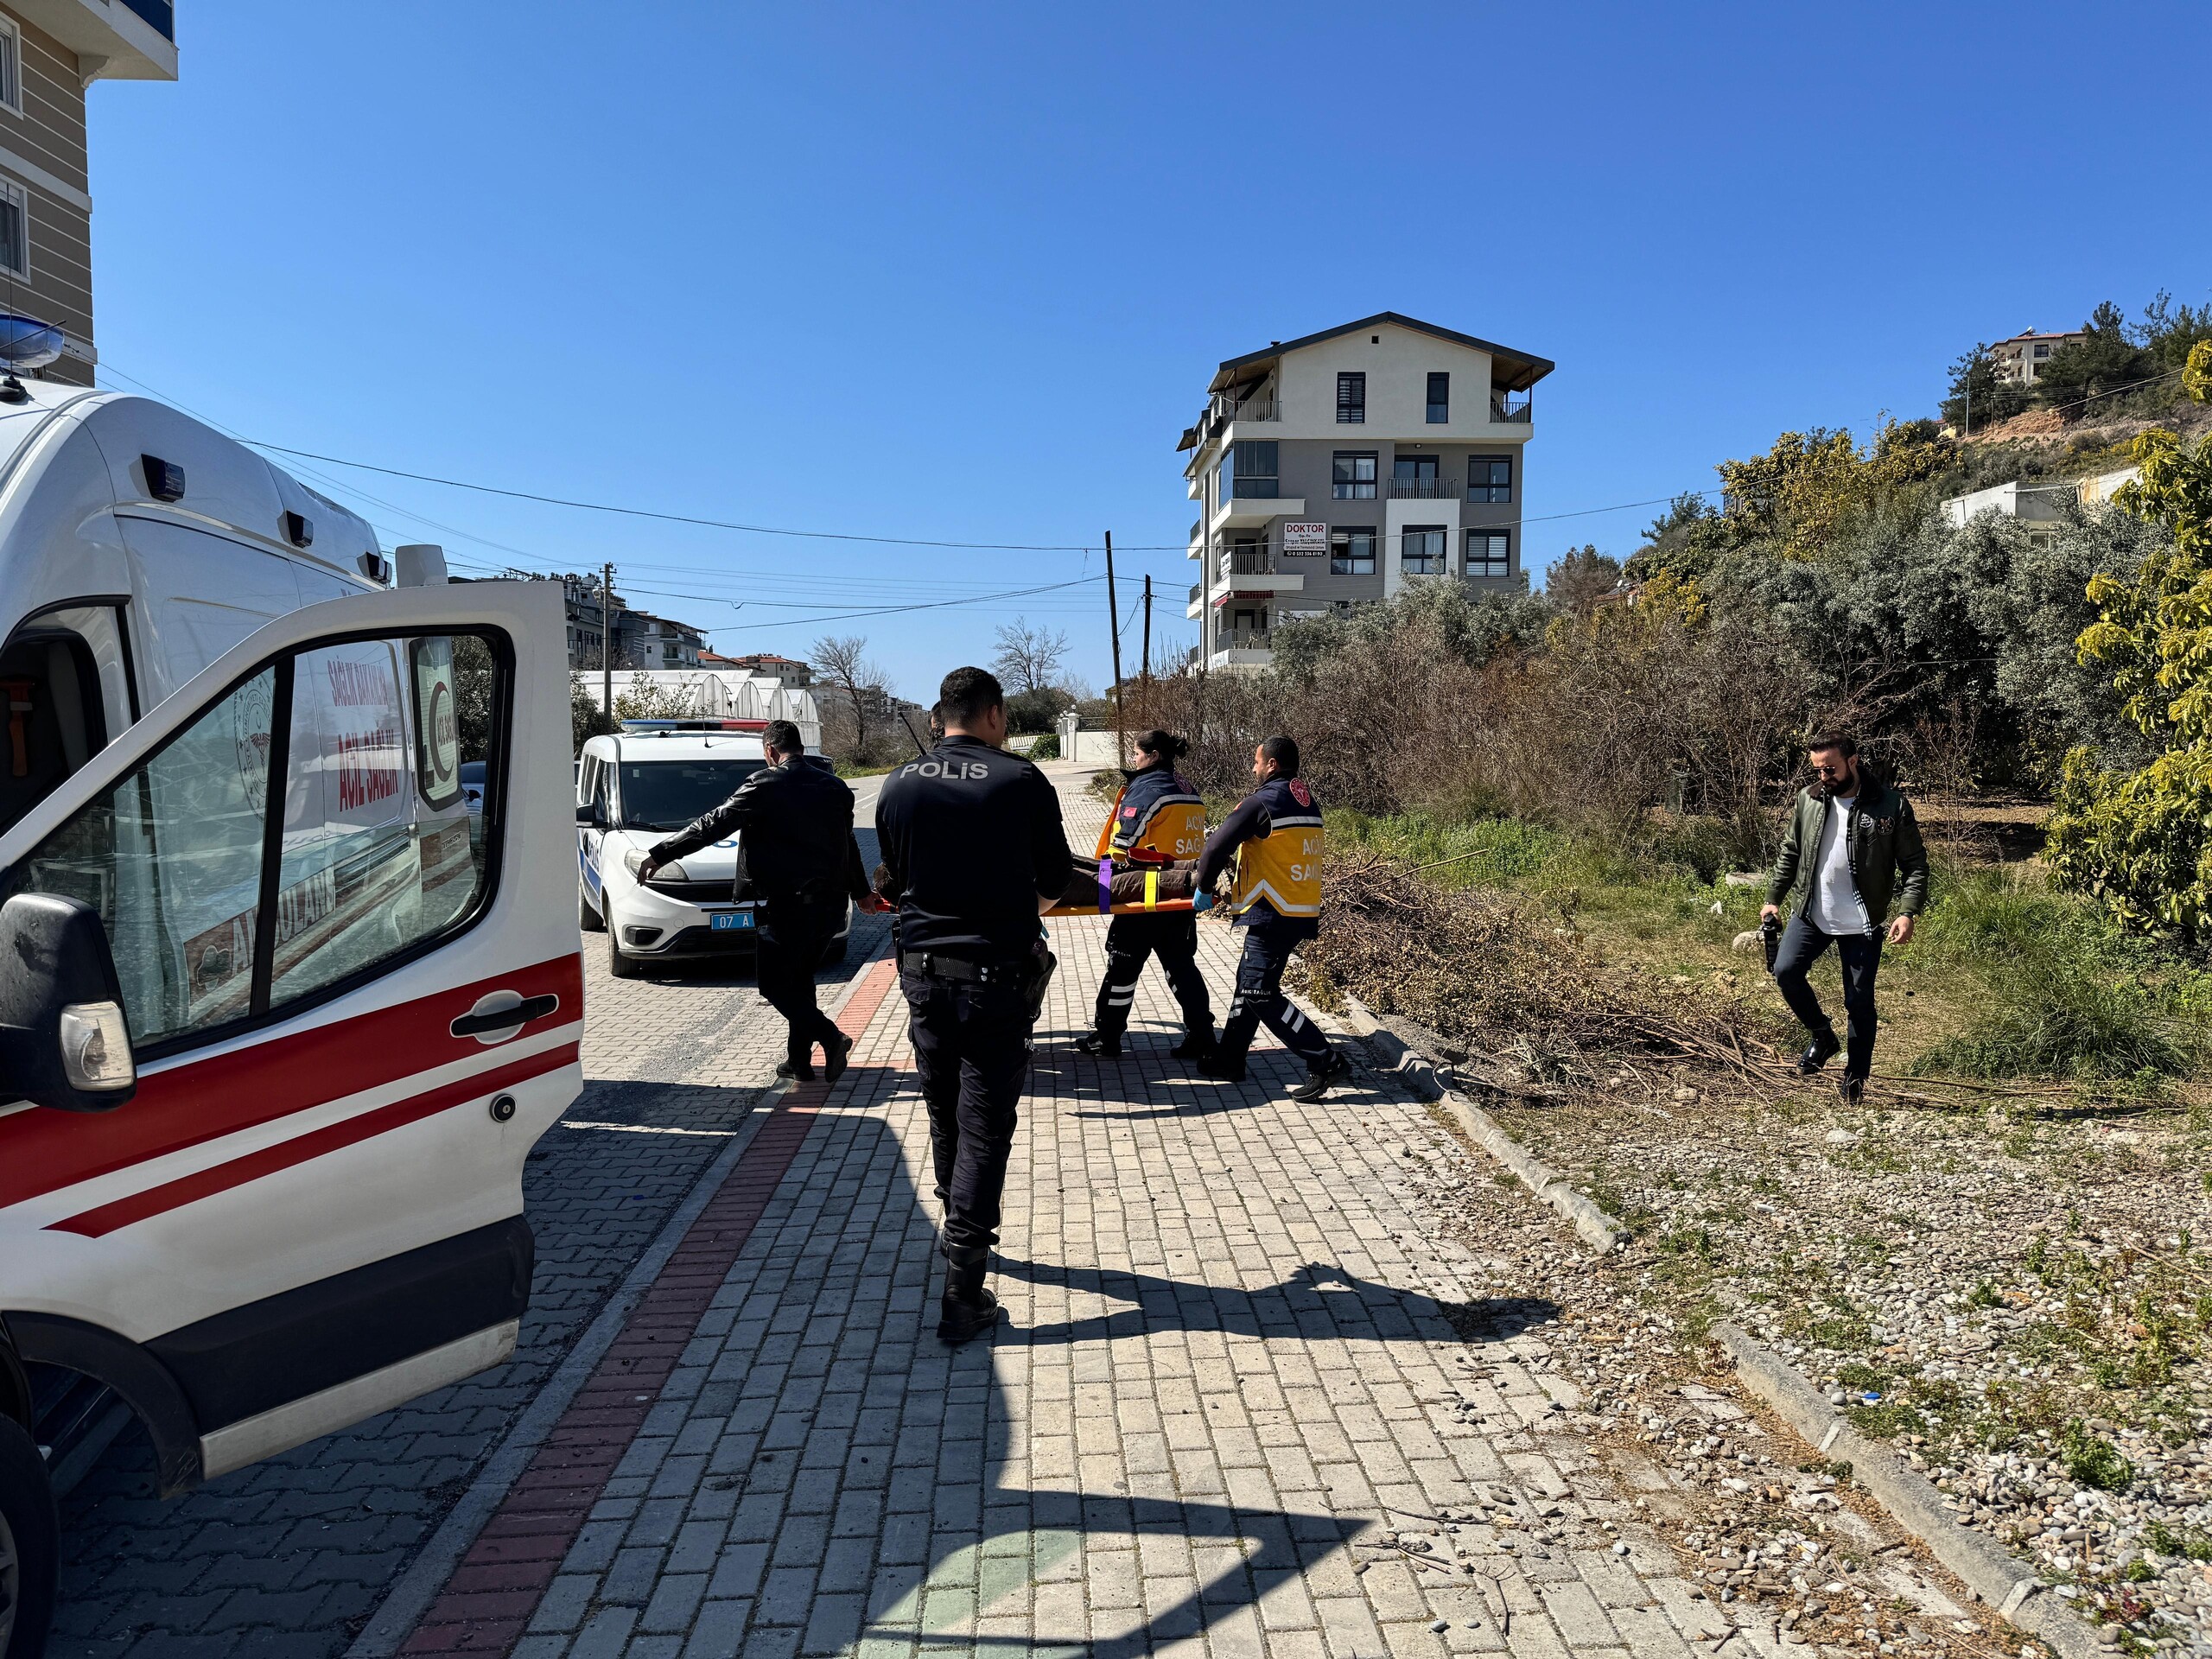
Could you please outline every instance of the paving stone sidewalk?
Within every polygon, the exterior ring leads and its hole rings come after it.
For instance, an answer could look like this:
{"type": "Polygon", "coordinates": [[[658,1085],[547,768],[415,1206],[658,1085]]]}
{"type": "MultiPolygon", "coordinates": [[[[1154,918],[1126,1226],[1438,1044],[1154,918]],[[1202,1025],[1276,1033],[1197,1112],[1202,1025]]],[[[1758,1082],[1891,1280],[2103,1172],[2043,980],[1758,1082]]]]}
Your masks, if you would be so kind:
{"type": "MultiPolygon", "coordinates": [[[[925,1130],[894,991],[868,1024],[852,1075],[783,1137],[784,1166],[680,1357],[655,1389],[550,1583],[528,1593],[526,1634],[476,1644],[536,1659],[936,1653],[1370,1656],[1471,1651],[1688,1659],[1732,1631],[1609,1484],[1564,1419],[1573,1390],[1543,1374],[1538,1307],[1468,1299],[1483,1275],[1435,1232],[1390,1148],[1444,1139],[1427,1110],[1373,1078],[1312,1107],[1286,1100],[1298,1070],[1280,1049],[1262,1047],[1241,1087],[1200,1081],[1164,1053],[1179,1035],[1164,983],[1147,975],[1125,1058],[1101,1064],[1072,1052],[1103,967],[1103,921],[1054,924],[1063,967],[1040,1028],[1033,1085],[1015,1149],[995,1281],[1009,1316],[992,1339],[949,1350],[932,1336],[938,1279],[925,1130]],[[1613,1528],[1611,1549],[1559,1541],[1581,1520],[1613,1528]]],[[[1230,928],[1202,926],[1202,962],[1224,1007],[1236,943],[1230,928]]],[[[1071,839],[1087,845],[1103,810],[1070,790],[1071,839]]],[[[464,1632],[417,1630],[415,1651],[470,1649],[464,1632]]],[[[1779,1653],[1770,1626],[1736,1632],[1730,1652],[1779,1653]]]]}

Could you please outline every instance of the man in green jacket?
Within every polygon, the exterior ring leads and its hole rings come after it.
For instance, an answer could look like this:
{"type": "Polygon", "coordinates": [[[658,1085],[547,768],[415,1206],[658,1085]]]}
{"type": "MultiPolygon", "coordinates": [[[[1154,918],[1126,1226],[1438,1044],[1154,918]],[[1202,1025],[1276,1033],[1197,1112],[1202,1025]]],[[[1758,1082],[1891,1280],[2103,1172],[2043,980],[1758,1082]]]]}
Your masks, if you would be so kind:
{"type": "Polygon", "coordinates": [[[1859,1101],[1871,1068],[1877,1023],[1874,988],[1886,921],[1888,943],[1904,944],[1926,900],[1929,878],[1926,853],[1910,801],[1863,766],[1852,737],[1836,733],[1817,736],[1808,747],[1817,783],[1798,792],[1769,885],[1763,920],[1777,918],[1786,898],[1795,911],[1775,956],[1773,976],[1785,1001],[1812,1036],[1798,1064],[1802,1075],[1817,1073],[1840,1050],[1833,1026],[1807,982],[1808,969],[1833,942],[1839,954],[1847,1016],[1847,1048],[1838,1093],[1847,1103],[1859,1101]]]}

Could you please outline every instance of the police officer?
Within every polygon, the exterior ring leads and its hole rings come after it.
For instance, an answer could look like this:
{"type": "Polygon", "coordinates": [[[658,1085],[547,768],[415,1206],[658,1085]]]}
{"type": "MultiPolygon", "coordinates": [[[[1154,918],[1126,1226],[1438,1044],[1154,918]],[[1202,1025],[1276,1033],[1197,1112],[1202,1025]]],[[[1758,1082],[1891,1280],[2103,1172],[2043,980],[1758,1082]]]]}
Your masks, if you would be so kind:
{"type": "Polygon", "coordinates": [[[728,799],[652,848],[639,870],[639,880],[648,880],[660,867],[739,833],[741,868],[764,899],[757,935],[759,988],[788,1022],[787,1056],[778,1074],[805,1081],[813,1077],[812,1049],[818,1043],[823,1050],[825,1078],[833,1083],[843,1073],[852,1043],[817,1004],[815,974],[843,918],[848,897],[870,910],[879,907],[865,876],[853,830],[854,795],[827,765],[806,755],[799,729],[789,721],[774,721],[763,729],[765,766],[750,774],[728,799]]]}
{"type": "Polygon", "coordinates": [[[1028,1077],[1033,996],[1046,963],[1039,916],[1065,892],[1071,861],[1056,791],[1034,765],[1002,750],[1007,717],[1001,684],[986,671],[969,666],[944,677],[937,709],[945,732],[926,757],[900,766],[884,784],[875,810],[886,893],[899,906],[900,984],[910,1007],[910,1034],[930,1119],[937,1192],[946,1213],[941,1249],[948,1264],[938,1335],[963,1342],[995,1324],[999,1305],[984,1281],[1001,1217],[1001,1196],[1020,1098],[1028,1077]]]}
{"type": "MultiPolygon", "coordinates": [[[[1115,915],[1107,931],[1107,969],[1097,995],[1094,1032],[1075,1039],[1078,1052],[1106,1057],[1118,1056],[1139,979],[1148,957],[1157,955],[1180,1004],[1185,1027],[1185,1040],[1170,1052],[1176,1058],[1199,1059],[1212,1052],[1215,1035],[1208,988],[1197,963],[1197,918],[1194,911],[1115,915]]],[[[1205,842],[1205,805],[1191,785],[1176,772],[1174,761],[1188,749],[1183,738],[1156,728],[1136,739],[1137,768],[1131,772],[1101,836],[1096,855],[1121,868],[1195,859],[1205,842]]]]}
{"type": "Polygon", "coordinates": [[[1300,753],[1294,739],[1274,735],[1257,746],[1251,771],[1259,785],[1208,839],[1197,870],[1199,890],[1209,891],[1234,859],[1231,907],[1236,923],[1246,929],[1233,1003],[1213,1056],[1198,1065],[1202,1074],[1227,1081],[1242,1081],[1249,1045],[1262,1020],[1309,1069],[1306,1081],[1291,1091],[1294,1100],[1317,1102],[1351,1071],[1351,1065],[1281,992],[1280,980],[1294,947],[1317,936],[1320,901],[1323,828],[1320,804],[1299,774],[1300,753]]]}

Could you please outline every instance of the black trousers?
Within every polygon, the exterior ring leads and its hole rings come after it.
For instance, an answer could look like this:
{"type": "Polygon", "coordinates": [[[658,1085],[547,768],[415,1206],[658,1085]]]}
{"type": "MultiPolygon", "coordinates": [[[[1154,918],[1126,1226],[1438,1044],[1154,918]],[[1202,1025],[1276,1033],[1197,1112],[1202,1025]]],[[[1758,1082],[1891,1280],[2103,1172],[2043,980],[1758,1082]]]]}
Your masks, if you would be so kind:
{"type": "Polygon", "coordinates": [[[757,938],[757,982],[761,994],[788,1022],[787,1056],[795,1063],[809,1063],[813,1046],[822,1043],[826,1056],[842,1039],[838,1027],[817,1008],[816,974],[844,915],[843,896],[826,899],[789,893],[770,893],[761,910],[757,938]]]}
{"type": "Polygon", "coordinates": [[[955,1248],[995,1245],[1004,1184],[1020,1099],[1028,1080],[1032,1022],[1014,969],[997,983],[943,980],[904,966],[900,983],[910,1008],[910,1034],[930,1122],[936,1188],[945,1211],[944,1243],[955,1248]]]}
{"type": "Polygon", "coordinates": [[[1243,926],[1244,944],[1238,967],[1234,1001],[1220,1033],[1218,1049],[1225,1059],[1240,1060],[1246,1055],[1259,1025],[1263,1021],[1286,1046],[1313,1067],[1326,1062],[1332,1049],[1325,1037],[1295,1007],[1280,988],[1283,971],[1295,946],[1313,936],[1311,925],[1287,921],[1262,908],[1258,918],[1243,926]]]}
{"type": "Polygon", "coordinates": [[[1830,935],[1819,929],[1801,914],[1792,918],[1778,945],[1774,970],[1777,988],[1791,1010],[1809,1032],[1834,1033],[1832,1023],[1807,981],[1808,970],[1832,943],[1839,954],[1847,1017],[1846,1074],[1864,1080],[1870,1073],[1878,1025],[1874,991],[1882,944],[1882,935],[1830,935]]]}
{"type": "Polygon", "coordinates": [[[1100,1035],[1118,1039],[1128,1025],[1135,990],[1148,957],[1157,956],[1176,995],[1187,1031],[1194,1036],[1212,1037],[1213,1020],[1207,985],[1196,961],[1198,925],[1195,912],[1177,912],[1160,915],[1120,915],[1111,920],[1106,939],[1107,961],[1104,978],[1097,995],[1094,1025],[1100,1035]]]}

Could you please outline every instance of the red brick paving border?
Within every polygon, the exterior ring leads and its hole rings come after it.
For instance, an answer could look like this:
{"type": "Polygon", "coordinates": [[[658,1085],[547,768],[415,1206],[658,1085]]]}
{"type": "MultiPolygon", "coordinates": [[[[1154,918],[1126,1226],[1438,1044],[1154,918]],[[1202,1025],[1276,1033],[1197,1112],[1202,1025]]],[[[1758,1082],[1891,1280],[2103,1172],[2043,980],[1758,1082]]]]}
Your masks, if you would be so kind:
{"type": "MultiPolygon", "coordinates": [[[[407,1655],[504,1656],[518,1640],[563,1560],[801,1147],[831,1090],[819,1082],[795,1087],[766,1121],[630,1314],[619,1335],[505,1496],[400,1649],[407,1655]]],[[[839,1024],[857,1040],[892,988],[893,964],[874,964],[849,998],[839,1024]]]]}

